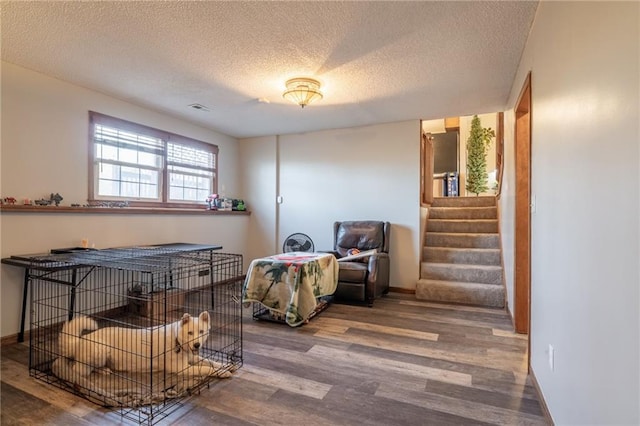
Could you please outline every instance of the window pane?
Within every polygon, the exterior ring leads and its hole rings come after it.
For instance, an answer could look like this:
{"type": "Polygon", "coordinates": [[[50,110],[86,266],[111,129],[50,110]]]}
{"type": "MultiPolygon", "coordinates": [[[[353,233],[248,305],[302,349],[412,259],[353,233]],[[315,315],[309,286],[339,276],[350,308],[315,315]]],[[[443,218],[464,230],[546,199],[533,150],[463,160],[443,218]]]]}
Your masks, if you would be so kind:
{"type": "Polygon", "coordinates": [[[184,199],[187,200],[194,201],[198,201],[198,197],[197,190],[192,188],[185,188],[184,193],[184,199]]]}
{"type": "Polygon", "coordinates": [[[210,193],[211,183],[209,178],[205,178],[188,174],[174,173],[170,173],[170,180],[171,184],[170,193],[170,200],[177,201],[185,201],[204,202],[210,193]]]}
{"type": "Polygon", "coordinates": [[[163,153],[164,149],[164,142],[160,138],[123,130],[114,127],[106,126],[97,123],[94,127],[94,142],[119,147],[127,147],[131,149],[149,152],[163,153]]]}
{"type": "Polygon", "coordinates": [[[101,144],[96,144],[96,158],[112,160],[117,160],[118,151],[115,147],[107,145],[101,144]]]}
{"type": "Polygon", "coordinates": [[[156,185],[141,184],[140,187],[140,197],[143,198],[151,198],[155,199],[158,198],[158,186],[156,185]]]}
{"type": "Polygon", "coordinates": [[[185,167],[173,165],[169,165],[168,169],[174,172],[181,172],[199,175],[202,176],[213,176],[214,174],[212,171],[196,169],[185,167]]]}
{"type": "Polygon", "coordinates": [[[186,175],[185,177],[184,175],[184,184],[185,188],[196,188],[197,186],[197,178],[193,176],[186,175]]]}
{"type": "Polygon", "coordinates": [[[139,185],[138,183],[128,182],[121,182],[121,196],[124,197],[134,198],[138,198],[140,194],[139,191],[139,185]]]}
{"type": "Polygon", "coordinates": [[[195,166],[205,168],[214,168],[214,156],[212,152],[207,151],[189,146],[176,144],[171,142],[167,144],[167,152],[168,156],[167,158],[170,163],[179,164],[190,166],[195,166]]]}
{"type": "Polygon", "coordinates": [[[181,187],[176,187],[172,186],[170,189],[170,199],[173,200],[182,200],[184,199],[183,192],[183,188],[181,187]]]}
{"type": "Polygon", "coordinates": [[[154,170],[141,169],[139,170],[140,176],[140,182],[142,183],[153,184],[157,186],[158,182],[158,172],[154,170]]]}
{"type": "Polygon", "coordinates": [[[175,173],[170,173],[170,185],[175,186],[183,186],[184,184],[184,175],[175,173]]]}
{"type": "Polygon", "coordinates": [[[111,164],[99,163],[98,168],[99,178],[101,179],[120,180],[120,166],[113,165],[111,164]]]}
{"type": "Polygon", "coordinates": [[[119,156],[118,160],[122,162],[134,163],[134,164],[138,163],[138,151],[131,149],[126,149],[120,148],[119,151],[119,156]]]}
{"type": "Polygon", "coordinates": [[[160,167],[162,158],[158,155],[150,153],[144,152],[138,152],[138,164],[155,167],[160,167]]]}
{"type": "Polygon", "coordinates": [[[210,194],[210,191],[208,190],[198,190],[198,201],[205,201],[210,194]]]}
{"type": "Polygon", "coordinates": [[[98,189],[99,195],[104,196],[119,196],[119,182],[110,180],[100,179],[98,183],[98,189]]]}
{"type": "Polygon", "coordinates": [[[205,178],[198,178],[198,188],[203,189],[205,189],[208,193],[210,189],[211,179],[205,178]]]}
{"type": "Polygon", "coordinates": [[[123,167],[125,166],[121,167],[121,180],[127,182],[139,182],[140,180],[140,169],[136,168],[128,167],[123,167]]]}

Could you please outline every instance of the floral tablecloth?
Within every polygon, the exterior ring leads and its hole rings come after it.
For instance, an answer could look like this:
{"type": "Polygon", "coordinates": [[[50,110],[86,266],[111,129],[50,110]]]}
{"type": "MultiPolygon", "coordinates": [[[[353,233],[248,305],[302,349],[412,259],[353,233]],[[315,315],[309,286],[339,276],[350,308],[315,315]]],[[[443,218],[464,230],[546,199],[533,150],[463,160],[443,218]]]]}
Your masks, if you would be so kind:
{"type": "Polygon", "coordinates": [[[337,286],[339,266],[336,259],[332,254],[322,253],[292,252],[256,259],[252,261],[248,269],[243,289],[243,302],[249,302],[260,303],[273,312],[283,314],[286,323],[292,326],[298,326],[307,320],[316,307],[318,297],[334,294],[337,286]]]}

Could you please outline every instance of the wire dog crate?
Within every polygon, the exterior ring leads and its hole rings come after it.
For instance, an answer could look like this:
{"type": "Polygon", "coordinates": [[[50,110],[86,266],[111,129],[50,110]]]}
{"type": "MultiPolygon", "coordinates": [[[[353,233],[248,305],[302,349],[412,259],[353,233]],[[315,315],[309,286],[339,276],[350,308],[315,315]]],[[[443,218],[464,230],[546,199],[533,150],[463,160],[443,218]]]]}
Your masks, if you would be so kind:
{"type": "Polygon", "coordinates": [[[167,417],[189,397],[219,378],[228,376],[242,366],[242,309],[240,301],[243,280],[241,255],[216,252],[217,247],[185,244],[100,250],[84,250],[30,258],[31,300],[31,320],[29,369],[32,376],[81,396],[97,404],[118,409],[123,417],[141,424],[153,424],[167,417]]]}

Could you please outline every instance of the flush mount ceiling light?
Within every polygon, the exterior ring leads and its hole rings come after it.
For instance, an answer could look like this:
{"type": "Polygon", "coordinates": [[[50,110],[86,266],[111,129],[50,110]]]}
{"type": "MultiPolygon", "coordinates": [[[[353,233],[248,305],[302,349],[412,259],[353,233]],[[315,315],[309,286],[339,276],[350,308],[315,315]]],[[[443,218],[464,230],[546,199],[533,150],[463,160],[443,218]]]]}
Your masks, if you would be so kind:
{"type": "Polygon", "coordinates": [[[310,103],[323,98],[323,96],[319,89],[320,89],[320,82],[314,79],[308,78],[294,78],[287,81],[286,84],[287,90],[283,93],[283,97],[288,100],[299,105],[303,108],[310,103]]]}

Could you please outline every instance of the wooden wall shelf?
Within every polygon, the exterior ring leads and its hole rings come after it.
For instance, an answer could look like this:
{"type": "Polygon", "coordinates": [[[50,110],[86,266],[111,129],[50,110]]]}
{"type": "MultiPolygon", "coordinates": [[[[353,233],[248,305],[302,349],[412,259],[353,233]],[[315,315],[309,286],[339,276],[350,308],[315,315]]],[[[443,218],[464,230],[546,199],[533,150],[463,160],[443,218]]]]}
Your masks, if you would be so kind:
{"type": "Polygon", "coordinates": [[[132,215],[136,214],[167,215],[208,215],[212,216],[227,215],[239,215],[243,216],[250,215],[250,211],[216,211],[200,209],[162,208],[118,207],[109,208],[105,207],[89,207],[51,206],[39,206],[11,205],[5,204],[0,206],[0,213],[40,213],[44,214],[67,213],[94,214],[117,214],[132,215]]]}

